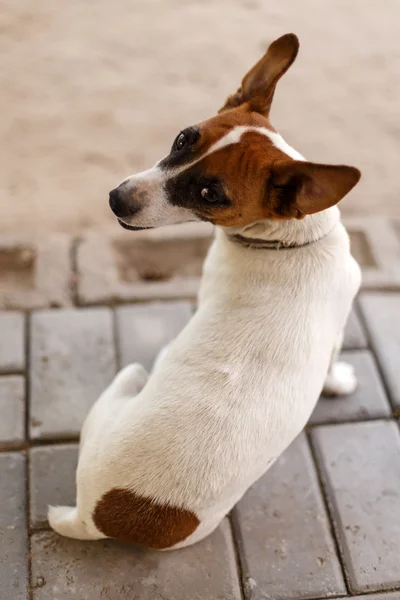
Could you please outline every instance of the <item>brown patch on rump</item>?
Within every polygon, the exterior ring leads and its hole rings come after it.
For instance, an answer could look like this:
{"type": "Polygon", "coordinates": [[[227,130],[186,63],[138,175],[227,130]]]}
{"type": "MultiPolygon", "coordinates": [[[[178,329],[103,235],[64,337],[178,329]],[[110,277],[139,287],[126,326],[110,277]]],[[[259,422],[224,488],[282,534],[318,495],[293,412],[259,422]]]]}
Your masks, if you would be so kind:
{"type": "Polygon", "coordinates": [[[125,489],[115,488],[106,493],[97,504],[93,514],[93,520],[97,528],[107,536],[123,542],[129,542],[155,549],[167,549],[184,540],[195,531],[200,522],[196,515],[192,512],[183,508],[159,504],[152,500],[125,489]]]}

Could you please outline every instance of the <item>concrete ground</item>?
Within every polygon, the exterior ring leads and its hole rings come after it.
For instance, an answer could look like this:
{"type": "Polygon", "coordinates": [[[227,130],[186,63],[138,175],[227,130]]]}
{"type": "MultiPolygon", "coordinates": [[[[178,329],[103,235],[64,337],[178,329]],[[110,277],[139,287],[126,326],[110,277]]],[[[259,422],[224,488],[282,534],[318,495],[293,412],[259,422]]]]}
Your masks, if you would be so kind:
{"type": "Polygon", "coordinates": [[[117,368],[136,360],[149,367],[160,348],[178,333],[190,317],[194,307],[186,301],[156,304],[119,306],[113,310],[105,306],[33,311],[29,316],[17,311],[0,312],[1,341],[0,355],[0,600],[293,600],[352,597],[368,600],[400,600],[400,515],[399,504],[400,476],[400,381],[398,363],[400,332],[400,293],[362,292],[346,330],[343,359],[354,365],[359,379],[359,388],[349,399],[321,399],[306,429],[266,474],[251,488],[213,535],[190,548],[169,553],[150,552],[110,541],[82,542],[61,538],[47,529],[46,504],[73,504],[75,500],[75,476],[78,434],[90,405],[109,382],[117,368]]]}
{"type": "Polygon", "coordinates": [[[88,228],[102,228],[113,222],[107,203],[107,192],[129,173],[151,165],[168,151],[172,140],[181,128],[212,115],[273,38],[292,30],[300,36],[301,50],[296,63],[278,87],[273,110],[273,122],[291,144],[311,160],[354,164],[363,170],[363,181],[342,205],[346,212],[400,217],[398,194],[398,159],[400,152],[400,129],[398,113],[400,54],[398,38],[399,4],[396,0],[351,0],[287,0],[281,3],[258,0],[113,0],[82,1],[78,0],[4,0],[0,5],[0,143],[2,150],[0,165],[0,234],[42,234],[55,231],[76,233],[88,228]]]}

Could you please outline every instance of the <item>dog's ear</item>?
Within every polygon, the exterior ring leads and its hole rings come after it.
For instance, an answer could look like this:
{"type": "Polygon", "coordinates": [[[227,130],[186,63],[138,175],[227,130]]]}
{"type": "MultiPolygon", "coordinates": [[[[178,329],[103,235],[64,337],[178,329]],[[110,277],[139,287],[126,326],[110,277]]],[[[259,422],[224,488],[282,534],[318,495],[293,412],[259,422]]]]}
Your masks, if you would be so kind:
{"type": "Polygon", "coordinates": [[[273,207],[274,213],[282,218],[302,218],[306,215],[318,212],[337,204],[359,181],[361,174],[357,168],[343,165],[328,165],[292,160],[281,160],[273,163],[269,180],[268,201],[273,207]]]}
{"type": "Polygon", "coordinates": [[[297,36],[293,34],[286,34],[275,41],[270,45],[266,53],[246,75],[243,79],[241,86],[234,95],[229,96],[225,104],[219,112],[236,107],[244,103],[249,103],[249,109],[262,114],[268,117],[276,85],[278,81],[291,65],[294,61],[297,55],[299,47],[299,42],[297,36]]]}

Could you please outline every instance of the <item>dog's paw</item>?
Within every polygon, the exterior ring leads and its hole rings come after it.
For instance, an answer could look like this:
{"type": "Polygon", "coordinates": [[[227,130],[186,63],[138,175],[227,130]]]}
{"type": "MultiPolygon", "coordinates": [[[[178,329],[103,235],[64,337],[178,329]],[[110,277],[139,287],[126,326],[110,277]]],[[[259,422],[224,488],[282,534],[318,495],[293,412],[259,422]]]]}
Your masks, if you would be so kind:
{"type": "Polygon", "coordinates": [[[343,396],[352,394],[355,390],[357,386],[357,381],[353,367],[349,364],[344,362],[335,362],[327,376],[324,385],[323,394],[329,396],[343,396]]]}

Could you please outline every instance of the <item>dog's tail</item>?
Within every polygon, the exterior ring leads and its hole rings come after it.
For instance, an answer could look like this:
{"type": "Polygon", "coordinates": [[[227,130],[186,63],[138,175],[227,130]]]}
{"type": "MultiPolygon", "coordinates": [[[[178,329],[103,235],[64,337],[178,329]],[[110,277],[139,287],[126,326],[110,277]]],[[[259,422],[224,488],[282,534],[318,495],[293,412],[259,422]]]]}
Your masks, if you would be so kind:
{"type": "Polygon", "coordinates": [[[100,532],[99,532],[93,523],[87,524],[79,515],[77,507],[59,506],[49,506],[48,515],[48,520],[50,525],[54,531],[63,536],[80,540],[98,540],[107,537],[100,532]]]}

